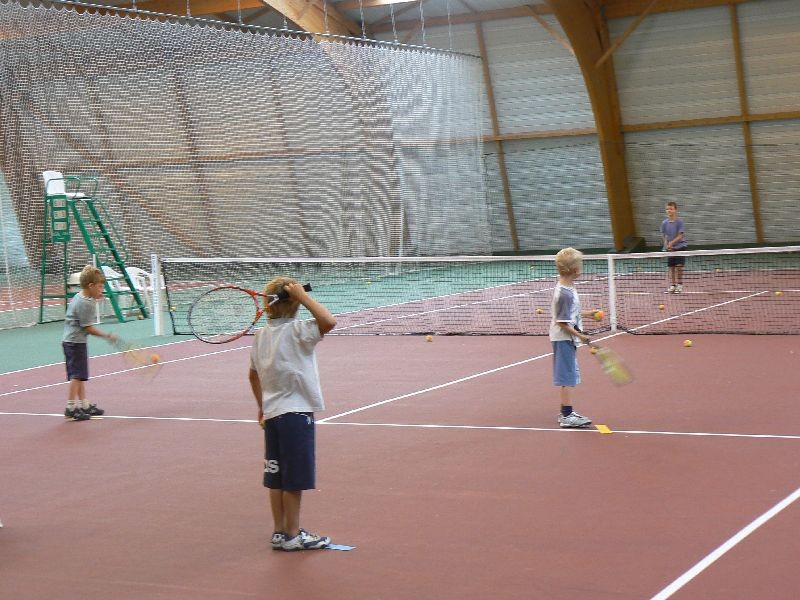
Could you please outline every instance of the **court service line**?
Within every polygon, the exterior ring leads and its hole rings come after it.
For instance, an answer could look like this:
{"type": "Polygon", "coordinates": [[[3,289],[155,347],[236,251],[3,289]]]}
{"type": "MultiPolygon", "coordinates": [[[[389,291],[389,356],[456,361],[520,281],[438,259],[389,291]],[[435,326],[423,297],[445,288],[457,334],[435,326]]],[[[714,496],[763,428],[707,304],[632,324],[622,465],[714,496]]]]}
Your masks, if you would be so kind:
{"type": "MultiPolygon", "coordinates": [[[[244,349],[249,349],[249,346],[239,346],[218,351],[174,359],[160,362],[159,365],[163,365],[212,356],[244,349]]],[[[68,384],[68,381],[59,381],[59,382],[47,384],[0,393],[0,397],[8,396],[16,394],[59,386],[68,384]]],[[[116,375],[123,374],[143,369],[153,368],[153,365],[144,365],[96,375],[92,375],[92,379],[96,379],[116,375]]]]}
{"type": "MultiPolygon", "coordinates": [[[[374,427],[438,429],[448,429],[516,431],[581,431],[591,433],[602,433],[594,428],[553,428],[510,426],[447,425],[435,424],[372,423],[344,422],[342,421],[324,423],[328,425],[336,425],[374,427]]],[[[697,432],[656,431],[634,430],[616,430],[612,432],[616,434],[682,436],[747,438],[760,439],[785,439],[800,440],[800,435],[758,434],[730,433],[697,432]]]]}
{"type": "Polygon", "coordinates": [[[787,507],[800,498],[800,487],[791,494],[742,529],[661,591],[650,600],[666,600],[744,539],[787,507]]]}

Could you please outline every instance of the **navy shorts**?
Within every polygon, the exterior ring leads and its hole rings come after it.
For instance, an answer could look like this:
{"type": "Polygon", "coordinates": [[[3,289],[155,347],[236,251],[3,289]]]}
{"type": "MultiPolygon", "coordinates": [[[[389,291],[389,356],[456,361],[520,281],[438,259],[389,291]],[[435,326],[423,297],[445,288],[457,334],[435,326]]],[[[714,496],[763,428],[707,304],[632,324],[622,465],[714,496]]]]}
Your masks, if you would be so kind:
{"type": "Polygon", "coordinates": [[[686,262],[686,256],[669,256],[667,260],[668,267],[684,266],[686,262]]]}
{"type": "Polygon", "coordinates": [[[263,483],[266,488],[293,491],[315,489],[315,428],[313,412],[292,413],[283,414],[265,421],[265,459],[263,483]]]}
{"type": "Polygon", "coordinates": [[[62,342],[62,346],[65,357],[65,362],[67,375],[67,379],[71,380],[75,379],[85,381],[89,380],[88,361],[88,347],[87,343],[62,342]]]}
{"type": "Polygon", "coordinates": [[[572,341],[552,341],[553,351],[553,385],[561,387],[574,387],[580,383],[580,373],[577,361],[576,353],[577,349],[576,344],[572,341]]]}

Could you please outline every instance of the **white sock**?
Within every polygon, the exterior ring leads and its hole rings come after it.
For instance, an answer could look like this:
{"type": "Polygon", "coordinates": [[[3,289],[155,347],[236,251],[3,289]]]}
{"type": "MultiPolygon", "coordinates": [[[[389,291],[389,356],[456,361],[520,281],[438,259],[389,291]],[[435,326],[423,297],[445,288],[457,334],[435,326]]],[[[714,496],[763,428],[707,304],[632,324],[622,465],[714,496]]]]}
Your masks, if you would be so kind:
{"type": "Polygon", "coordinates": [[[83,410],[87,410],[89,408],[90,404],[88,400],[86,399],[82,399],[81,402],[81,407],[83,410]]]}

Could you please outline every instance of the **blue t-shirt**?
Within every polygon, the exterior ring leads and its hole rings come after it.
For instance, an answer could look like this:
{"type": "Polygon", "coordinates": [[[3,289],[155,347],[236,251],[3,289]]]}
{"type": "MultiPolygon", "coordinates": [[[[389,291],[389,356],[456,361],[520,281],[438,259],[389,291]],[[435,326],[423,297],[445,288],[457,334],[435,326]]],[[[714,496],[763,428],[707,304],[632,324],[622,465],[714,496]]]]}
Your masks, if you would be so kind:
{"type": "Polygon", "coordinates": [[[673,246],[673,250],[680,250],[686,248],[688,244],[685,237],[684,222],[678,218],[671,222],[668,217],[662,222],[660,230],[665,239],[663,249],[666,250],[668,242],[676,238],[680,233],[684,233],[684,238],[679,242],[673,246]]]}

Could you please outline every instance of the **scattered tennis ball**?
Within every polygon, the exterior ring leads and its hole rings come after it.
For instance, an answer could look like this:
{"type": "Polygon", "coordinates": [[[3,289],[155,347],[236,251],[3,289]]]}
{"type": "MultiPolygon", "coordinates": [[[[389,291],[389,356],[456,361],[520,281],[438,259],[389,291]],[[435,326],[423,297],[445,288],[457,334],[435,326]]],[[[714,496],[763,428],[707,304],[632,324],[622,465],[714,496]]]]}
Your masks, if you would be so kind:
{"type": "Polygon", "coordinates": [[[137,318],[138,320],[142,320],[144,319],[143,315],[139,314],[138,316],[137,314],[137,318]]]}
{"type": "Polygon", "coordinates": [[[594,312],[594,319],[598,321],[602,320],[605,316],[603,311],[602,310],[598,310],[594,312]]]}
{"type": "Polygon", "coordinates": [[[593,346],[591,347],[590,348],[590,353],[595,354],[598,352],[598,348],[597,348],[593,346]]]}
{"type": "Polygon", "coordinates": [[[174,306],[170,306],[169,309],[170,311],[174,312],[176,309],[176,307],[174,306]]]}
{"type": "Polygon", "coordinates": [[[545,311],[541,308],[536,308],[536,314],[543,314],[544,312],[545,311]]]}
{"type": "Polygon", "coordinates": [[[659,304],[658,307],[659,310],[663,310],[665,309],[665,305],[663,304],[659,304]]]}
{"type": "Polygon", "coordinates": [[[152,364],[156,364],[160,362],[160,357],[158,354],[154,353],[152,353],[150,358],[152,364]]]}
{"type": "Polygon", "coordinates": [[[776,297],[777,296],[781,296],[783,295],[783,291],[779,291],[781,290],[775,292],[776,297]]]}
{"type": "Polygon", "coordinates": [[[433,337],[430,335],[426,335],[425,337],[425,341],[427,342],[431,342],[433,341],[433,337]]]}
{"type": "Polygon", "coordinates": [[[717,273],[721,273],[722,271],[722,269],[720,268],[716,268],[715,271],[717,273]]]}
{"type": "Polygon", "coordinates": [[[693,344],[692,340],[688,339],[683,342],[683,346],[689,348],[687,347],[691,347],[693,344]]]}

